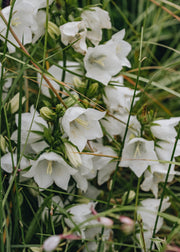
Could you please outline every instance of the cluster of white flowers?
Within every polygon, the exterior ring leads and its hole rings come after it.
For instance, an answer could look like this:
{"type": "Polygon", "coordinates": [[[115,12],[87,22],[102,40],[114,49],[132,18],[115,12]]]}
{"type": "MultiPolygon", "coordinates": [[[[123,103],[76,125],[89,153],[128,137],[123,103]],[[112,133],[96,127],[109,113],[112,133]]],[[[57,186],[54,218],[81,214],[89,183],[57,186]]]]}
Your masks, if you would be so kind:
{"type": "MultiPolygon", "coordinates": [[[[94,201],[99,192],[98,188],[92,187],[91,180],[96,181],[98,187],[109,181],[118,164],[123,169],[130,169],[138,178],[143,176],[144,180],[141,185],[141,190],[147,192],[152,191],[152,198],[141,202],[143,207],[138,210],[144,224],[145,231],[144,236],[147,248],[149,247],[155,221],[156,214],[146,213],[144,207],[156,212],[159,205],[159,191],[158,184],[165,181],[169,165],[168,161],[175,161],[175,157],[180,156],[180,140],[178,140],[173,160],[170,159],[176,139],[176,132],[175,127],[180,121],[180,117],[152,121],[150,127],[151,139],[145,137],[140,121],[135,115],[131,114],[120,163],[116,162],[119,151],[112,142],[116,140],[122,143],[131,111],[133,97],[135,97],[134,104],[139,101],[139,93],[125,86],[123,78],[120,73],[123,67],[132,67],[127,57],[131,49],[130,44],[123,40],[125,36],[125,29],[115,33],[106,43],[101,43],[102,39],[103,29],[111,29],[111,23],[109,13],[99,7],[92,7],[81,12],[81,21],[71,21],[59,26],[61,43],[79,53],[82,61],[75,61],[72,56],[65,64],[61,60],[55,65],[50,66],[46,75],[54,88],[61,94],[65,107],[58,101],[54,102],[54,97],[48,86],[38,72],[37,79],[42,96],[47,104],[51,104],[48,108],[39,110],[32,105],[29,112],[21,113],[21,126],[18,114],[15,115],[15,123],[17,128],[11,134],[11,140],[15,146],[20,139],[23,156],[17,170],[22,180],[29,180],[33,178],[41,191],[54,185],[68,192],[73,185],[86,195],[94,195],[94,201]],[[64,90],[62,90],[62,77],[65,73],[64,90]],[[99,99],[105,108],[98,106],[99,99]],[[21,131],[19,136],[19,126],[21,131]]],[[[11,6],[5,7],[2,12],[7,21],[12,11],[10,25],[18,38],[23,45],[34,43],[45,33],[46,12],[42,9],[46,7],[46,0],[36,1],[16,0],[12,10],[11,6]]],[[[96,239],[101,232],[98,220],[85,221],[92,216],[91,206],[95,207],[95,203],[91,202],[87,204],[76,205],[67,210],[71,218],[66,218],[65,222],[69,228],[73,229],[76,225],[80,225],[80,230],[76,231],[84,239],[96,239]]],[[[7,173],[13,174],[16,166],[18,165],[16,151],[12,155],[7,147],[1,161],[1,168],[7,173]]],[[[14,53],[19,45],[9,30],[7,46],[10,53],[14,53]]],[[[5,41],[8,25],[0,18],[0,40],[5,41]]],[[[168,183],[172,181],[175,175],[179,175],[172,163],[168,179],[168,183]]],[[[112,229],[105,228],[102,239],[108,240],[112,234],[112,229]]],[[[69,203],[62,201],[60,197],[52,199],[62,208],[69,203]]],[[[97,247],[96,242],[89,242],[87,251],[96,251],[97,247]]],[[[12,80],[8,79],[3,88],[5,98],[12,80]]],[[[169,207],[170,203],[165,200],[162,211],[169,207]]],[[[162,217],[158,223],[157,231],[161,228],[163,221],[162,217]]],[[[44,201],[38,194],[39,207],[44,201]]],[[[17,112],[19,104],[19,95],[14,112],[17,112]]],[[[45,216],[47,209],[42,215],[45,216]]],[[[57,237],[58,243],[61,238],[57,237]]],[[[54,2],[50,0],[49,5],[54,2]]]]}

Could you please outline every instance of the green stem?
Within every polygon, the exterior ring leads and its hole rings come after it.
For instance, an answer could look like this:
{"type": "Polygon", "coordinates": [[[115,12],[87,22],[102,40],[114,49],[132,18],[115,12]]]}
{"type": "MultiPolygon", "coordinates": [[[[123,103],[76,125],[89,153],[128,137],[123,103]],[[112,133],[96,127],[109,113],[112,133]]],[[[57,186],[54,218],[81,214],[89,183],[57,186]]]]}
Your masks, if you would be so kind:
{"type": "MultiPolygon", "coordinates": [[[[159,213],[161,210],[161,209],[163,201],[165,195],[166,187],[168,181],[169,175],[171,168],[172,164],[170,163],[168,167],[168,169],[165,180],[163,188],[163,192],[162,192],[159,206],[158,211],[159,213]]],[[[174,157],[175,152],[179,137],[180,137],[180,122],[179,124],[178,132],[176,138],[176,139],[172,153],[170,161],[172,161],[174,157]]],[[[157,214],[154,227],[153,232],[152,238],[154,238],[156,233],[156,230],[159,218],[159,215],[157,214]]],[[[150,246],[150,251],[152,250],[153,242],[152,240],[150,246]]]]}
{"type": "Polygon", "coordinates": [[[117,162],[115,171],[113,176],[111,189],[109,195],[108,200],[107,207],[109,207],[111,198],[112,197],[112,193],[114,189],[116,179],[120,161],[121,161],[122,152],[124,147],[127,134],[129,126],[130,120],[130,119],[132,112],[134,104],[134,102],[136,94],[137,88],[139,81],[140,72],[141,68],[141,60],[142,50],[143,32],[143,26],[141,32],[141,36],[140,53],[139,60],[138,73],[136,81],[136,85],[135,86],[132,100],[129,114],[127,122],[123,139],[122,144],[120,150],[118,154],[118,160],[117,162]]]}

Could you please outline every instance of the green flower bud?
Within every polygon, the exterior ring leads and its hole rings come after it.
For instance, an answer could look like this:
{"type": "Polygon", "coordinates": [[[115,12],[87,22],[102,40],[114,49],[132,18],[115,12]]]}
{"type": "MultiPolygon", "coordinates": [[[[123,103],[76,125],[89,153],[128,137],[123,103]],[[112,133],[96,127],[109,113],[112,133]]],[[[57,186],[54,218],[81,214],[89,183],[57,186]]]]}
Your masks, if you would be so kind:
{"type": "Polygon", "coordinates": [[[75,76],[73,79],[73,84],[76,90],[79,91],[79,92],[84,94],[85,91],[87,86],[86,83],[81,81],[79,77],[75,76]]]}
{"type": "Polygon", "coordinates": [[[50,21],[48,21],[48,32],[52,39],[56,39],[55,35],[59,36],[60,35],[60,31],[57,25],[50,21]]]}
{"type": "Polygon", "coordinates": [[[5,152],[6,154],[6,143],[5,139],[1,134],[0,136],[0,148],[4,154],[5,152]]]}
{"type": "Polygon", "coordinates": [[[128,193],[127,190],[122,197],[122,201],[124,204],[127,197],[127,200],[127,204],[131,203],[135,197],[135,193],[132,189],[131,191],[130,189],[129,194],[128,193]],[[128,199],[127,196],[127,194],[128,195],[128,199]]]}
{"type": "Polygon", "coordinates": [[[91,84],[88,89],[87,92],[87,96],[90,98],[94,97],[96,94],[99,86],[97,82],[92,84],[91,84]]]}
{"type": "Polygon", "coordinates": [[[76,104],[79,98],[80,97],[76,94],[72,95],[72,96],[67,98],[67,99],[64,100],[65,103],[68,108],[76,104]]]}
{"type": "Polygon", "coordinates": [[[55,119],[55,115],[56,115],[52,110],[47,107],[42,107],[40,110],[40,114],[42,118],[48,121],[53,121],[55,119]]]}

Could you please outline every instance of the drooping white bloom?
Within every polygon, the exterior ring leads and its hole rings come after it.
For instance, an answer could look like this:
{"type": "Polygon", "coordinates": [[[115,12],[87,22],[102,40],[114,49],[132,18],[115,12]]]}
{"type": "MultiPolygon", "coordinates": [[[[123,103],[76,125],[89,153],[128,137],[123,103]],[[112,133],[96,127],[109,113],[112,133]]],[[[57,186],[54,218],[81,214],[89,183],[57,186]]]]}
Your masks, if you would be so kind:
{"type": "Polygon", "coordinates": [[[83,155],[85,154],[81,155],[81,160],[82,162],[80,166],[78,167],[77,172],[73,177],[76,182],[77,189],[78,188],[80,188],[82,192],[86,192],[88,188],[88,179],[92,179],[96,177],[97,171],[94,167],[93,164],[93,156],[89,155],[83,155]]]}
{"type": "Polygon", "coordinates": [[[92,142],[90,143],[94,151],[93,162],[93,166],[96,167],[96,168],[98,172],[98,184],[101,185],[109,180],[110,177],[112,173],[115,170],[116,166],[116,162],[111,160],[118,155],[116,153],[111,147],[102,145],[101,143],[94,143],[92,142]],[[98,154],[97,156],[95,155],[98,154]]]}
{"type": "MultiPolygon", "coordinates": [[[[32,42],[36,42],[39,37],[44,34],[45,29],[44,28],[45,19],[46,15],[44,11],[37,12],[41,8],[46,7],[46,0],[42,0],[38,1],[34,0],[33,1],[23,0],[16,0],[14,6],[13,11],[12,18],[10,23],[11,27],[22,44],[25,45],[32,42]]],[[[2,19],[0,19],[0,34],[5,37],[6,35],[7,26],[6,25],[2,19]]],[[[2,12],[6,20],[8,21],[10,13],[11,6],[8,6],[4,8],[3,7],[2,12]]],[[[19,45],[9,30],[8,39],[8,40],[12,42],[15,46],[19,47],[19,45]]],[[[11,43],[7,43],[7,46],[10,53],[11,53],[15,52],[15,48],[11,43]]],[[[3,37],[0,37],[1,41],[5,41],[3,37]]],[[[54,0],[50,0],[49,3],[50,5],[53,1],[54,0]]]]}
{"type": "Polygon", "coordinates": [[[156,120],[152,123],[154,124],[158,124],[156,125],[151,126],[151,131],[154,136],[159,139],[167,141],[170,140],[171,142],[173,138],[174,140],[177,134],[177,133],[174,127],[180,122],[180,117],[172,117],[169,119],[156,120]]]}
{"type": "Polygon", "coordinates": [[[106,112],[101,112],[97,110],[89,108],[87,109],[79,107],[71,107],[66,110],[66,111],[62,119],[62,126],[70,141],[78,147],[81,152],[84,148],[87,142],[87,140],[92,140],[97,138],[101,138],[103,135],[101,127],[99,123],[99,120],[104,116],[106,112]]]}
{"type": "MultiPolygon", "coordinates": [[[[112,113],[116,112],[121,114],[129,112],[130,110],[131,105],[134,92],[135,91],[127,87],[121,86],[106,86],[104,90],[105,92],[105,96],[104,94],[103,99],[107,106],[108,110],[112,113]]],[[[140,98],[135,98],[134,105],[139,99],[140,98]]]]}
{"type": "MultiPolygon", "coordinates": [[[[153,199],[149,198],[142,201],[141,202],[142,207],[138,207],[137,215],[140,215],[142,219],[143,223],[143,227],[145,231],[143,232],[145,240],[146,248],[147,249],[149,249],[153,232],[154,227],[158,209],[159,208],[160,200],[161,199],[153,199]]],[[[162,203],[161,212],[165,211],[170,205],[169,199],[167,198],[165,198],[162,203]]],[[[157,225],[156,232],[158,232],[162,226],[163,224],[163,218],[161,217],[159,217],[157,225]]],[[[139,234],[137,234],[138,239],[139,238],[139,234]]]]}
{"type": "Polygon", "coordinates": [[[64,24],[60,26],[61,38],[62,43],[67,46],[68,44],[72,44],[72,46],[74,49],[76,51],[82,54],[85,54],[87,50],[87,46],[85,41],[87,32],[85,24],[83,21],[78,21],[74,22],[69,22],[64,24]]]}
{"type": "Polygon", "coordinates": [[[85,22],[86,26],[88,29],[87,33],[87,37],[95,46],[99,44],[99,43],[102,39],[102,28],[109,29],[111,28],[111,24],[109,14],[108,12],[98,7],[93,7],[88,10],[83,11],[81,15],[82,20],[85,22]]]}
{"type": "Polygon", "coordinates": [[[113,38],[106,43],[112,45],[110,46],[115,46],[116,49],[116,53],[119,59],[122,68],[123,65],[124,66],[131,67],[131,65],[128,59],[126,58],[129,53],[131,50],[131,45],[127,42],[123,40],[123,39],[125,35],[125,29],[122,30],[116,33],[111,37],[113,38]]]}
{"type": "MultiPolygon", "coordinates": [[[[32,36],[31,25],[33,25],[33,21],[34,17],[33,12],[33,6],[31,2],[25,1],[15,1],[18,3],[15,3],[13,11],[12,18],[10,24],[13,30],[17,36],[20,41],[23,42],[24,45],[32,42],[32,36]]],[[[7,27],[6,25],[2,19],[0,19],[0,34],[4,36],[5,38],[6,34],[7,27]]],[[[11,7],[9,6],[8,6],[4,8],[3,7],[2,12],[7,21],[8,21],[11,7]]],[[[19,46],[17,42],[9,30],[8,38],[15,46],[19,47],[19,46]]],[[[8,43],[7,44],[8,48],[10,53],[11,53],[15,52],[15,48],[12,44],[8,43]]],[[[4,38],[0,37],[0,39],[4,41],[4,38]]]]}
{"type": "Polygon", "coordinates": [[[111,45],[112,44],[106,44],[102,45],[99,45],[94,47],[88,47],[87,52],[84,58],[84,64],[86,71],[86,76],[90,78],[94,79],[104,84],[105,85],[107,85],[109,81],[110,81],[112,76],[116,75],[121,69],[121,65],[120,64],[119,59],[116,54],[116,47],[111,45]]]}
{"type": "MultiPolygon", "coordinates": [[[[52,65],[48,70],[48,71],[53,77],[55,79],[59,81],[61,81],[62,77],[63,70],[59,67],[55,65],[52,65]]],[[[67,61],[66,64],[66,69],[67,69],[71,71],[76,73],[81,74],[81,72],[79,69],[79,63],[71,61],[67,61]]],[[[41,90],[44,96],[50,97],[49,88],[49,87],[45,81],[43,80],[42,79],[41,90]]],[[[73,73],[69,73],[67,70],[65,74],[65,78],[64,82],[68,84],[72,84],[73,82],[73,77],[74,79],[76,75],[73,75],[73,73]]],[[[60,85],[54,80],[49,77],[48,77],[53,87],[57,90],[59,90],[60,89],[60,85]]],[[[41,82],[41,76],[39,73],[37,75],[39,85],[41,82]]],[[[64,62],[60,61],[59,60],[58,65],[62,67],[64,62]]]]}
{"type": "Polygon", "coordinates": [[[154,161],[151,160],[158,160],[157,156],[154,150],[154,143],[153,141],[149,141],[139,137],[138,139],[137,137],[127,141],[126,141],[122,154],[122,159],[120,163],[120,166],[125,167],[129,167],[136,175],[136,176],[140,177],[144,172],[147,168],[149,166],[154,165],[154,161]]]}
{"type": "MultiPolygon", "coordinates": [[[[29,130],[32,131],[36,131],[43,132],[43,127],[48,127],[47,123],[44,119],[40,117],[39,113],[36,111],[35,110],[33,106],[32,106],[30,110],[30,112],[22,113],[21,122],[21,144],[25,144],[28,136],[29,130]],[[30,129],[31,124],[32,122],[32,126],[30,129]]],[[[33,132],[30,132],[28,140],[28,144],[31,144],[36,142],[42,139],[42,136],[33,132]]],[[[17,141],[17,136],[18,130],[17,130],[12,134],[11,138],[12,140],[17,141]]],[[[17,114],[15,118],[16,124],[18,127],[18,116],[17,114]]]]}
{"type": "MultiPolygon", "coordinates": [[[[125,113],[126,114],[121,114],[115,113],[111,115],[113,116],[105,116],[101,121],[102,124],[110,135],[113,136],[120,135],[122,139],[124,136],[125,131],[128,118],[129,114],[125,113]]],[[[141,125],[137,119],[136,116],[131,116],[130,119],[129,126],[126,139],[128,139],[131,137],[136,137],[140,136],[141,126],[141,125]]]]}
{"type": "Polygon", "coordinates": [[[28,177],[34,177],[35,182],[37,183],[39,187],[43,188],[47,188],[55,182],[56,185],[61,188],[65,190],[67,190],[69,180],[71,175],[75,174],[76,170],[69,166],[64,160],[61,156],[53,152],[48,152],[50,153],[45,153],[41,154],[39,158],[35,161],[31,161],[32,165],[32,166],[28,172],[23,176],[28,177]]]}
{"type": "MultiPolygon", "coordinates": [[[[168,139],[167,141],[158,141],[157,143],[157,147],[156,145],[155,150],[159,159],[161,160],[170,161],[174,146],[175,142],[175,138],[172,137],[172,139],[168,139]]],[[[177,143],[174,155],[174,157],[180,156],[180,140],[178,140],[177,143]]]]}
{"type": "Polygon", "coordinates": [[[124,30],[113,35],[112,39],[107,42],[103,45],[99,45],[94,47],[95,48],[89,47],[86,54],[84,58],[84,64],[86,71],[86,76],[93,79],[97,80],[105,85],[107,85],[113,76],[119,73],[123,66],[127,66],[130,67],[130,64],[126,57],[130,50],[131,50],[131,46],[126,42],[122,40],[124,35],[124,30]]]}
{"type": "Polygon", "coordinates": [[[80,228],[82,232],[82,238],[83,236],[83,232],[86,228],[86,226],[90,225],[97,224],[97,221],[95,220],[87,221],[86,223],[85,221],[89,218],[93,216],[92,213],[91,209],[92,207],[95,208],[96,203],[92,202],[90,202],[86,204],[82,204],[76,205],[68,209],[68,213],[71,214],[71,219],[69,218],[67,219],[66,217],[65,221],[67,225],[71,228],[74,228],[74,222],[77,225],[81,224],[80,223],[85,222],[85,223],[84,224],[80,226],[80,228]]]}
{"type": "MultiPolygon", "coordinates": [[[[141,189],[144,191],[149,191],[151,190],[156,198],[158,197],[158,184],[161,182],[165,182],[166,174],[167,176],[168,166],[164,164],[160,164],[158,163],[151,166],[150,170],[146,170],[144,174],[144,180],[142,184],[141,185],[141,189]]],[[[171,168],[168,178],[168,182],[171,182],[176,174],[176,173],[174,170],[174,165],[172,165],[171,168]]]]}
{"type": "MultiPolygon", "coordinates": [[[[12,156],[10,152],[6,153],[1,159],[1,168],[8,173],[12,173],[15,168],[17,165],[17,154],[12,154],[12,156]],[[14,164],[15,167],[13,167],[13,162],[14,164]],[[13,161],[12,159],[13,157],[13,161]]],[[[30,166],[30,164],[29,160],[24,157],[21,158],[19,169],[20,168],[22,170],[30,166]]]]}

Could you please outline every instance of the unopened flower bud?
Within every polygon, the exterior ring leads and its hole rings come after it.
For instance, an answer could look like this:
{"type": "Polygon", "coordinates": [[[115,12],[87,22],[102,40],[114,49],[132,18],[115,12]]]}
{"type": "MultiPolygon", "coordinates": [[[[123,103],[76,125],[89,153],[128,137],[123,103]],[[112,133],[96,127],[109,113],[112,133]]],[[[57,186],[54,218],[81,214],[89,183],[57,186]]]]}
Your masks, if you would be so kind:
{"type": "Polygon", "coordinates": [[[131,191],[130,189],[129,194],[127,193],[129,192],[125,192],[122,198],[122,202],[124,203],[127,197],[127,201],[126,203],[128,204],[132,202],[135,197],[135,193],[132,189],[131,191]],[[127,196],[127,194],[128,195],[128,199],[127,196]]]}
{"type": "Polygon", "coordinates": [[[120,220],[122,224],[121,229],[124,233],[128,234],[132,232],[134,228],[134,221],[130,218],[126,216],[120,216],[119,219],[120,220]]]}
{"type": "Polygon", "coordinates": [[[57,25],[50,21],[48,21],[48,32],[52,39],[55,39],[55,35],[59,36],[60,35],[60,31],[57,25]]]}
{"type": "Polygon", "coordinates": [[[48,121],[53,121],[55,117],[56,114],[49,108],[47,107],[42,107],[40,110],[40,114],[42,118],[48,121]]]}
{"type": "Polygon", "coordinates": [[[88,89],[87,92],[87,96],[90,98],[94,97],[96,94],[99,86],[97,82],[92,84],[91,84],[88,89]]]}
{"type": "Polygon", "coordinates": [[[68,108],[76,104],[77,101],[79,97],[77,94],[76,94],[72,95],[72,96],[67,98],[67,99],[64,100],[64,102],[68,108]]]}
{"type": "Polygon", "coordinates": [[[73,78],[73,84],[76,89],[77,90],[81,93],[84,93],[86,89],[87,86],[85,82],[82,82],[80,78],[76,76],[73,78]]]}
{"type": "MultiPolygon", "coordinates": [[[[19,107],[19,100],[20,96],[19,98],[20,94],[18,92],[10,101],[7,105],[7,109],[9,110],[9,108],[12,114],[18,111],[19,107]]],[[[24,103],[25,99],[25,97],[22,97],[22,105],[24,103]]]]}
{"type": "Polygon", "coordinates": [[[113,220],[107,217],[99,217],[98,220],[100,223],[107,227],[111,227],[113,224],[113,220]]]}
{"type": "Polygon", "coordinates": [[[77,150],[74,146],[67,142],[65,142],[64,145],[65,145],[66,153],[68,158],[72,164],[76,168],[81,165],[82,161],[80,155],[77,151],[77,150]]]}
{"type": "Polygon", "coordinates": [[[55,249],[56,249],[56,248],[58,245],[61,239],[60,235],[54,235],[50,237],[45,240],[43,244],[43,248],[46,252],[50,252],[55,249]]]}
{"type": "Polygon", "coordinates": [[[0,148],[4,154],[6,151],[6,143],[5,139],[1,134],[0,137],[0,148]]]}

